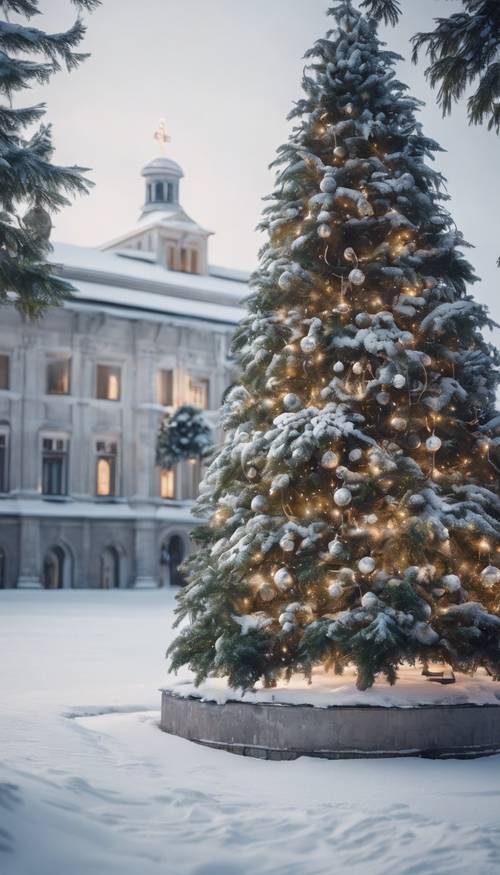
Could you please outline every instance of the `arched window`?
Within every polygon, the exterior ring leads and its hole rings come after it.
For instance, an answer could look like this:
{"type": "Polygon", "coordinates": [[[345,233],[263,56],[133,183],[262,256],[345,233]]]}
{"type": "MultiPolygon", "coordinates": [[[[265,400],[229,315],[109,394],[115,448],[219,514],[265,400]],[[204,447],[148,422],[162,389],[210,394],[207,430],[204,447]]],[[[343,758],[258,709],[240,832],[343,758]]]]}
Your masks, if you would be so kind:
{"type": "Polygon", "coordinates": [[[45,588],[50,589],[58,589],[63,587],[64,583],[65,564],[66,560],[65,554],[62,548],[57,546],[50,549],[45,556],[43,570],[43,580],[45,588]]]}
{"type": "Polygon", "coordinates": [[[100,583],[101,588],[105,589],[120,588],[120,560],[118,552],[115,547],[110,547],[105,548],[101,556],[100,583]]]}
{"type": "Polygon", "coordinates": [[[179,568],[186,556],[184,541],[180,535],[174,534],[164,542],[160,551],[160,562],[161,570],[160,577],[161,585],[168,583],[172,586],[184,586],[186,581],[179,568]]]}
{"type": "Polygon", "coordinates": [[[0,589],[5,588],[6,584],[6,555],[4,550],[0,546],[0,589]]]}

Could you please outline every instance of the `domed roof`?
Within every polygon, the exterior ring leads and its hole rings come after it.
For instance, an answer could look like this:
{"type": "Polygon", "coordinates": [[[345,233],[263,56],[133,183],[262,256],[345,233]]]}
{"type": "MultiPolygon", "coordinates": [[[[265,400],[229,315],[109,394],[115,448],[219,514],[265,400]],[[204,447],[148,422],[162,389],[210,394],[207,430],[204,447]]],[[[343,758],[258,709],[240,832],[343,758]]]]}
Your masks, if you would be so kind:
{"type": "Polygon", "coordinates": [[[182,169],[178,163],[172,159],[164,156],[159,156],[147,164],[145,166],[142,170],[142,176],[145,177],[154,176],[158,178],[165,177],[174,177],[178,179],[182,178],[184,174],[182,169]]]}

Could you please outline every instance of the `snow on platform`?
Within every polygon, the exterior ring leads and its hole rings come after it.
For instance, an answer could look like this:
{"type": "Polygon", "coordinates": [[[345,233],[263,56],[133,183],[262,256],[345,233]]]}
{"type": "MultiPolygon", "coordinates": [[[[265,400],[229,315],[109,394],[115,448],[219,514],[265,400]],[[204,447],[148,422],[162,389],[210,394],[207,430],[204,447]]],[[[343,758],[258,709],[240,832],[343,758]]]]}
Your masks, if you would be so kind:
{"type": "Polygon", "coordinates": [[[500,872],[500,756],[466,761],[404,759],[323,761],[304,757],[293,762],[267,762],[232,756],[159,732],[159,687],[169,685],[163,653],[172,637],[173,593],[166,591],[4,591],[0,591],[0,736],[2,743],[0,774],[0,867],[3,875],[255,875],[384,875],[391,871],[403,875],[467,875],[471,870],[486,875],[500,872]]]}
{"type": "Polygon", "coordinates": [[[423,677],[421,669],[409,666],[400,668],[398,683],[391,687],[384,679],[378,679],[371,689],[364,691],[357,690],[354,669],[347,669],[341,677],[320,668],[314,669],[311,684],[302,675],[294,675],[289,682],[282,682],[274,689],[265,689],[258,685],[255,690],[243,693],[230,687],[224,678],[211,678],[196,688],[193,678],[183,677],[161,688],[183,697],[193,697],[220,704],[230,701],[294,705],[307,705],[320,708],[327,708],[335,706],[369,706],[407,708],[423,705],[500,705],[500,682],[495,682],[482,669],[473,677],[463,674],[456,674],[456,683],[443,685],[423,677]]]}

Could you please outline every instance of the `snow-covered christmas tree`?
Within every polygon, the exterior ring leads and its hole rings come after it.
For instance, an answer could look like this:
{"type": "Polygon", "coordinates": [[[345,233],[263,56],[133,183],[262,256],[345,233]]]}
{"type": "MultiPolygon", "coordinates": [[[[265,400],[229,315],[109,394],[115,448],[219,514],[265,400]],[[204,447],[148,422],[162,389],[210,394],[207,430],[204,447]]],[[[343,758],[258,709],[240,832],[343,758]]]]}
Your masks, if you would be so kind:
{"type": "Polygon", "coordinates": [[[497,677],[500,673],[499,469],[500,419],[494,407],[498,357],[480,333],[490,322],[484,307],[471,298],[468,288],[476,277],[460,251],[466,245],[444,206],[443,177],[429,164],[440,147],[425,135],[415,115],[420,104],[394,76],[397,55],[382,48],[375,21],[364,16],[347,0],[331,8],[336,27],[312,47],[303,82],[305,93],[290,115],[297,121],[288,143],[278,151],[276,184],[262,226],[268,233],[246,318],[237,331],[233,349],[242,370],[241,383],[230,392],[222,413],[227,440],[207,473],[195,512],[208,520],[196,533],[201,547],[188,563],[189,584],[180,599],[179,622],[189,618],[170,650],[174,670],[187,663],[201,680],[210,674],[227,676],[232,685],[247,688],[259,679],[268,685],[297,670],[309,675],[316,664],[338,672],[351,663],[357,668],[359,688],[369,687],[379,673],[394,683],[400,663],[444,663],[469,672],[482,665],[497,677]]]}

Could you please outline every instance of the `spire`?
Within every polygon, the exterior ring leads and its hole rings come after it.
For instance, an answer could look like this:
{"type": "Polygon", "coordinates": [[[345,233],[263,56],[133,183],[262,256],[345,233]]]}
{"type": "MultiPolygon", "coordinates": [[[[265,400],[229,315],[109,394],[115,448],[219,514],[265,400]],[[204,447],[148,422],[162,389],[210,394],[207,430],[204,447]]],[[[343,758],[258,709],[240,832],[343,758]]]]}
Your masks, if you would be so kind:
{"type": "Polygon", "coordinates": [[[159,151],[161,156],[164,156],[166,152],[166,144],[171,142],[171,137],[167,133],[166,121],[163,117],[162,119],[160,119],[158,127],[155,132],[153,138],[159,145],[159,151]]]}

